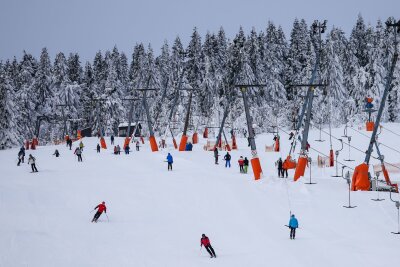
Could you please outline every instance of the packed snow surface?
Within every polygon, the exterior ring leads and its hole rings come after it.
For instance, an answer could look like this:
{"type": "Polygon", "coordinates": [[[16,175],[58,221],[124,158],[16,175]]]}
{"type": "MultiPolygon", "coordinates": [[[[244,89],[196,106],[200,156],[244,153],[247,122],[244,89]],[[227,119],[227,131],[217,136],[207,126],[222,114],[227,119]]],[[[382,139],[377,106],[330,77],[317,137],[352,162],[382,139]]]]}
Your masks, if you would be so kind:
{"type": "MultiPolygon", "coordinates": [[[[193,152],[178,152],[171,147],[171,140],[167,140],[168,148],[158,152],[151,152],[148,142],[141,146],[139,152],[133,151],[128,155],[113,155],[109,137],[106,139],[109,149],[96,153],[97,138],[84,138],[83,162],[78,162],[73,152],[76,141],[71,152],[65,145],[51,146],[39,146],[37,150],[26,150],[27,157],[31,152],[37,159],[38,173],[31,173],[26,157],[24,165],[16,166],[18,148],[0,152],[0,252],[0,266],[225,266],[385,266],[397,266],[400,259],[400,236],[390,233],[397,230],[397,210],[386,192],[379,193],[383,201],[370,201],[377,196],[377,192],[352,192],[352,203],[358,207],[351,209],[342,208],[348,203],[348,187],[345,179],[332,177],[336,168],[322,168],[312,165],[312,180],[318,184],[308,185],[309,171],[298,182],[293,182],[293,170],[289,171],[289,179],[278,178],[275,163],[279,157],[286,158],[290,143],[287,134],[280,132],[282,151],[278,153],[265,153],[265,145],[272,145],[272,134],[257,135],[256,141],[263,172],[262,180],[254,181],[251,167],[248,174],[240,174],[237,162],[240,155],[252,158],[245,138],[238,138],[239,150],[232,152],[232,168],[226,169],[222,158],[225,152],[220,151],[220,165],[214,165],[213,153],[204,151],[203,144],[207,141],[201,137],[193,152]],[[289,240],[288,222],[290,210],[298,218],[300,226],[295,240],[289,240]],[[209,237],[218,257],[212,260],[199,242],[203,232],[209,237]],[[102,201],[106,201],[108,218],[103,213],[98,223],[91,223],[93,208],[102,201]],[[173,172],[167,171],[166,155],[170,151],[174,157],[173,172]],[[56,148],[62,153],[59,159],[52,155],[56,148]]],[[[400,133],[400,124],[387,124],[378,139],[388,147],[380,146],[387,162],[396,163],[400,161],[400,138],[393,133],[400,133]]],[[[314,141],[319,138],[319,130],[313,129],[309,138],[311,147],[325,154],[329,153],[329,136],[322,132],[323,143],[314,141]]],[[[348,162],[348,146],[344,145],[338,160],[352,167],[363,162],[364,154],[352,148],[350,157],[356,161],[348,162]]],[[[367,150],[368,138],[348,128],[348,134],[352,136],[351,144],[363,151],[367,150]]],[[[334,137],[343,138],[343,127],[332,130],[334,137]]],[[[333,138],[333,150],[340,149],[340,143],[333,138]]],[[[392,173],[392,180],[399,181],[399,173],[392,173]]],[[[311,157],[316,160],[318,152],[311,150],[311,157]]],[[[116,144],[123,145],[123,138],[116,138],[116,144]]],[[[361,133],[371,136],[362,128],[361,133]]],[[[379,163],[375,158],[370,163],[379,163]]],[[[131,150],[136,150],[132,143],[131,150]]]]}

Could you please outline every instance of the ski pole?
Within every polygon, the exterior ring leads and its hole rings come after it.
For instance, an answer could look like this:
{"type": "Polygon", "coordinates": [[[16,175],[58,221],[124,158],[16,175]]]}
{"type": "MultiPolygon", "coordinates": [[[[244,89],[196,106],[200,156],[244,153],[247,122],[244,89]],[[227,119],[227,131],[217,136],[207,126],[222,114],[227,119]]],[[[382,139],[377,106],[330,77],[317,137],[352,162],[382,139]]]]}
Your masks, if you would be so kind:
{"type": "Polygon", "coordinates": [[[109,223],[109,218],[107,214],[108,213],[105,213],[105,214],[107,218],[109,223]]]}

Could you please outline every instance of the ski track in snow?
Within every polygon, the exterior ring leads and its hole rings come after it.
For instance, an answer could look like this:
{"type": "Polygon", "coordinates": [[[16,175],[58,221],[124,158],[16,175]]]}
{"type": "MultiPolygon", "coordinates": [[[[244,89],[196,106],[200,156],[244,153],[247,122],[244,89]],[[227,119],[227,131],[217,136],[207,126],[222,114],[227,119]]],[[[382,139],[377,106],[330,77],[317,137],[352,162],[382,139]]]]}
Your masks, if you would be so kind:
{"type": "MultiPolygon", "coordinates": [[[[97,138],[84,138],[83,163],[78,162],[72,151],[63,145],[38,147],[36,151],[26,150],[26,162],[16,166],[17,148],[0,152],[0,165],[2,172],[0,180],[0,252],[0,266],[211,266],[393,266],[399,261],[399,237],[390,233],[397,230],[397,212],[387,193],[379,193],[386,201],[374,202],[377,192],[352,192],[352,204],[358,207],[354,209],[346,209],[342,206],[347,204],[347,185],[345,179],[332,177],[336,168],[320,168],[312,165],[312,180],[318,184],[308,186],[309,168],[299,182],[292,182],[294,170],[289,170],[289,180],[278,178],[274,163],[279,157],[286,158],[290,143],[286,134],[281,133],[281,153],[266,153],[265,146],[273,143],[271,134],[257,135],[256,142],[263,171],[262,180],[254,181],[250,165],[248,174],[240,174],[237,161],[240,156],[252,157],[245,138],[238,138],[239,151],[232,151],[232,167],[227,169],[222,159],[225,152],[220,152],[220,165],[214,165],[213,153],[203,151],[204,139],[200,136],[200,144],[195,145],[193,152],[179,152],[169,148],[152,154],[147,140],[138,153],[134,148],[130,155],[114,155],[108,138],[109,149],[96,153],[97,138]],[[209,236],[218,258],[211,260],[204,248],[200,250],[200,239],[202,232],[209,236]],[[294,241],[289,239],[288,223],[290,208],[299,220],[300,227],[294,241]],[[94,214],[91,210],[104,199],[106,203],[109,219],[103,214],[96,225],[90,222],[94,214]],[[30,152],[36,157],[39,173],[30,173],[30,166],[26,163],[30,152]],[[173,171],[168,173],[165,158],[170,151],[174,158],[173,171]],[[56,147],[62,155],[56,159],[53,155],[56,147]]],[[[314,142],[319,136],[318,130],[313,129],[309,138],[312,147],[328,155],[329,151],[329,138],[323,132],[324,143],[314,142]]],[[[350,163],[343,161],[348,155],[348,148],[345,144],[338,160],[353,167],[363,162],[364,154],[351,149],[351,157],[356,160],[350,163]]],[[[392,148],[400,149],[400,142],[396,136],[384,129],[378,139],[392,148]]],[[[353,145],[363,151],[367,149],[368,139],[349,129],[353,145]]],[[[381,146],[386,161],[393,163],[400,162],[398,153],[381,146]]],[[[400,124],[387,124],[391,131],[400,132],[400,124]]],[[[344,128],[332,129],[333,135],[340,138],[344,128]]],[[[391,180],[400,181],[400,173],[391,173],[391,180]]],[[[123,138],[116,138],[115,144],[123,145],[123,138]]],[[[333,139],[333,149],[339,148],[339,142],[333,139]]],[[[311,150],[311,156],[315,162],[318,154],[311,150]]],[[[371,163],[378,164],[373,158],[371,163]]],[[[170,148],[172,142],[167,140],[170,148]]]]}

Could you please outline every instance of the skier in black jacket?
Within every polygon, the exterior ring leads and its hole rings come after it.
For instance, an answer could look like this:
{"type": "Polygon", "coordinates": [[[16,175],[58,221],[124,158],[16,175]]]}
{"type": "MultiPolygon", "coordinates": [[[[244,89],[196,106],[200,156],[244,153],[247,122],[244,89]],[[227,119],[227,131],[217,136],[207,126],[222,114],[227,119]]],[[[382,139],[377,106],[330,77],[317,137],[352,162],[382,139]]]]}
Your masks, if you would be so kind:
{"type": "Polygon", "coordinates": [[[231,156],[228,151],[227,153],[224,157],[225,162],[226,160],[225,167],[228,167],[228,165],[230,169],[231,165],[230,162],[231,158],[231,156]]]}

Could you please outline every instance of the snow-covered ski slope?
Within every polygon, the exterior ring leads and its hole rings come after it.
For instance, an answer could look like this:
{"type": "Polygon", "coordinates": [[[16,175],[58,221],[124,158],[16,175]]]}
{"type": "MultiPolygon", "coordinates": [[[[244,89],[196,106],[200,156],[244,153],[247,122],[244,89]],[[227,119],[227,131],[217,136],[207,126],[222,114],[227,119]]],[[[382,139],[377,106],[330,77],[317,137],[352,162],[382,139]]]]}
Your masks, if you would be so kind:
{"type": "MultiPolygon", "coordinates": [[[[273,143],[271,134],[259,135],[256,140],[263,171],[263,179],[254,182],[251,167],[248,174],[240,174],[236,163],[240,155],[251,157],[245,138],[238,138],[239,150],[232,152],[232,168],[225,169],[221,151],[220,165],[214,165],[213,152],[204,152],[202,143],[206,141],[201,137],[193,152],[179,152],[169,148],[152,154],[147,141],[140,152],[133,151],[130,155],[112,155],[112,148],[96,153],[97,138],[84,138],[83,163],[78,162],[72,152],[63,145],[39,147],[36,151],[26,151],[36,156],[39,173],[30,173],[30,167],[26,163],[16,167],[17,149],[0,151],[0,266],[183,266],[308,266],[397,266],[400,259],[400,236],[393,235],[390,231],[397,231],[397,212],[387,193],[380,194],[386,201],[374,202],[377,192],[356,192],[352,194],[352,203],[358,207],[350,210],[342,207],[347,204],[347,185],[344,179],[331,177],[335,172],[335,168],[312,168],[314,185],[307,185],[309,170],[306,170],[306,176],[297,182],[292,181],[293,171],[289,172],[289,180],[278,178],[274,163],[280,157],[286,157],[289,146],[288,136],[281,132],[282,153],[266,153],[264,147],[273,143]],[[290,240],[287,225],[290,210],[297,216],[300,226],[296,240],[290,240]],[[103,200],[107,204],[109,220],[103,214],[98,224],[91,223],[93,208],[103,200]],[[200,248],[201,233],[207,234],[219,258],[210,259],[206,251],[200,248]],[[168,151],[174,156],[173,172],[168,172],[165,159],[168,151]],[[52,155],[56,147],[61,153],[59,159],[52,155]]],[[[329,154],[329,136],[322,134],[323,143],[315,142],[320,134],[315,128],[309,137],[311,147],[329,154]]],[[[379,140],[390,147],[400,151],[400,137],[383,129],[379,140]]],[[[369,140],[349,128],[348,132],[352,137],[351,144],[365,151],[369,140]]],[[[400,153],[380,146],[387,162],[400,162],[400,153]]],[[[363,162],[364,155],[352,149],[350,155],[357,161],[347,162],[350,167],[363,162]]],[[[388,129],[400,134],[400,124],[388,124],[388,129]]],[[[338,161],[349,158],[346,144],[338,161]]],[[[343,128],[332,130],[337,138],[343,134],[343,128]]],[[[399,174],[391,174],[393,181],[399,181],[399,174]]],[[[339,148],[339,143],[333,139],[333,149],[339,148]]],[[[311,157],[316,160],[317,154],[311,150],[311,157]]],[[[117,138],[116,143],[123,144],[123,138],[117,138]]]]}

